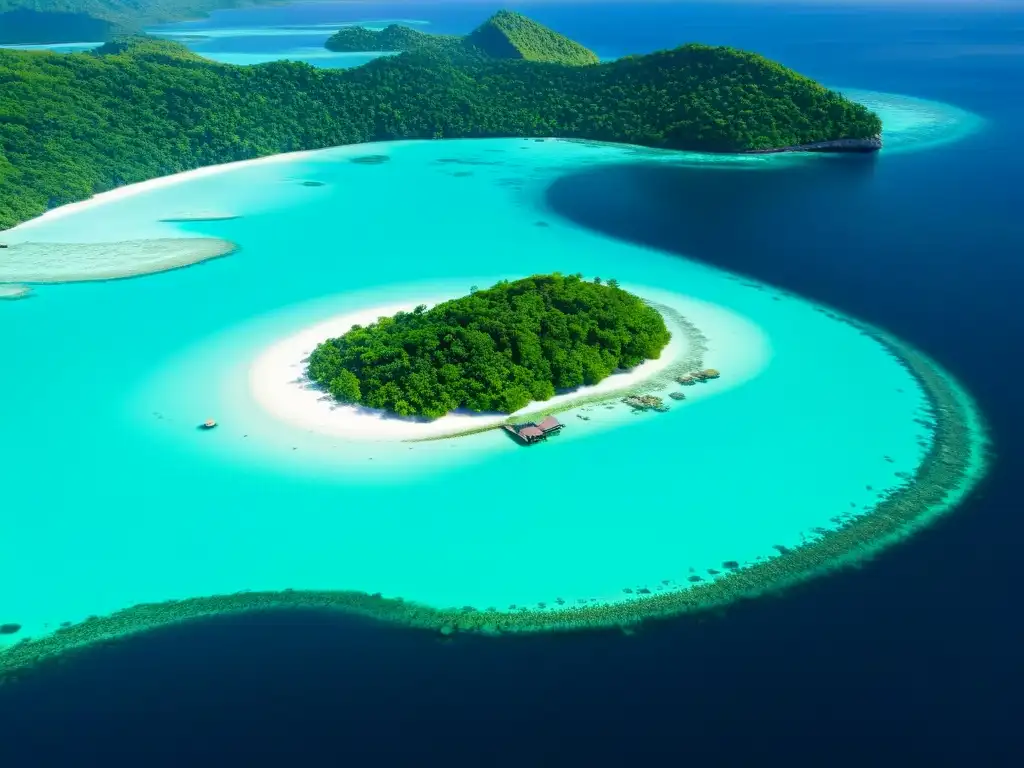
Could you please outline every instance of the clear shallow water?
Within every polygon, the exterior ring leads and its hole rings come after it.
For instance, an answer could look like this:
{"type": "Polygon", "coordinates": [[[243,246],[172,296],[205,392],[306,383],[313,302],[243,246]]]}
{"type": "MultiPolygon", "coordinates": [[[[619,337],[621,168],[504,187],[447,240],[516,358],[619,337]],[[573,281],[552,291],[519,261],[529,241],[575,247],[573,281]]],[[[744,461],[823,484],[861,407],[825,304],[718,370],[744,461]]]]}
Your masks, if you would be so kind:
{"type": "MultiPolygon", "coordinates": [[[[16,480],[4,493],[12,508],[35,511],[0,520],[0,582],[20,584],[2,619],[23,623],[25,636],[141,602],[251,590],[354,589],[410,599],[440,608],[618,601],[631,589],[670,590],[729,561],[756,562],[870,505],[917,467],[929,438],[919,386],[877,343],[804,301],[693,262],[600,236],[551,214],[543,194],[557,175],[639,160],[645,152],[557,141],[492,140],[388,144],[329,150],[188,181],[23,228],[20,236],[41,240],[200,234],[234,240],[242,250],[229,258],[146,278],[78,286],[40,287],[36,299],[4,308],[5,361],[13,371],[41,371],[60,359],[61,376],[7,376],[0,383],[5,428],[20,439],[3,444],[2,463],[16,480]],[[564,435],[526,450],[496,432],[417,445],[348,443],[276,422],[255,404],[248,389],[249,368],[269,343],[347,310],[463,293],[497,279],[555,270],[605,276],[665,304],[679,293],[726,307],[746,320],[729,329],[703,328],[709,339],[708,363],[723,370],[722,393],[657,414],[633,415],[623,406],[590,409],[588,422],[567,414],[564,435]],[[174,225],[157,221],[183,209],[223,209],[227,200],[240,219],[174,225]],[[366,166],[349,159],[365,153],[386,154],[390,161],[366,166]],[[222,424],[213,434],[195,429],[210,414],[222,424]],[[47,482],[59,466],[61,483],[47,482]]],[[[780,167],[826,158],[778,158],[780,167]]],[[[648,162],[663,166],[667,155],[654,152],[648,162]]]]}
{"type": "Polygon", "coordinates": [[[436,31],[428,20],[408,17],[410,8],[344,3],[307,3],[285,7],[213,12],[207,19],[158,26],[148,30],[151,34],[182,42],[195,52],[209,59],[229,64],[250,65],[285,59],[327,68],[346,68],[360,65],[385,54],[373,52],[336,53],[325,49],[324,44],[329,37],[343,27],[358,26],[377,31],[395,22],[426,31],[436,31]],[[387,15],[393,10],[398,12],[393,16],[387,15]]]}
{"type": "MultiPolygon", "coordinates": [[[[709,173],[682,185],[695,204],[685,210],[652,179],[615,175],[607,186],[573,173],[572,199],[601,213],[587,225],[602,232],[628,218],[615,235],[760,277],[887,327],[950,365],[980,399],[996,433],[997,460],[984,486],[955,513],[864,567],[810,582],[778,599],[750,601],[708,620],[655,623],[628,637],[616,632],[436,642],[435,636],[328,615],[281,611],[192,622],[86,653],[0,689],[0,759],[14,765],[63,766],[76,763],[130,766],[330,764],[479,765],[479,754],[502,766],[536,764],[538,752],[558,765],[664,763],[678,758],[680,733],[689,737],[687,749],[709,761],[757,764],[770,749],[803,763],[793,744],[842,764],[878,762],[879,751],[907,763],[1016,765],[1021,620],[1009,607],[1019,602],[1019,439],[1024,427],[1016,350],[1024,343],[1019,303],[1024,243],[1016,199],[1024,159],[1016,150],[1024,100],[1024,58],[1010,54],[947,56],[951,47],[995,48],[1020,41],[1021,13],[971,10],[716,3],[603,4],[585,13],[580,5],[530,4],[528,11],[604,53],[650,50],[688,38],[755,48],[824,82],[909,94],[958,105],[987,118],[984,130],[950,148],[890,155],[856,175],[843,163],[818,164],[813,172],[769,175],[709,173]],[[813,227],[787,212],[830,200],[813,227]],[[871,737],[851,740],[851,724],[871,737]]],[[[486,6],[414,4],[438,28],[451,18],[478,19],[486,6]]]]}

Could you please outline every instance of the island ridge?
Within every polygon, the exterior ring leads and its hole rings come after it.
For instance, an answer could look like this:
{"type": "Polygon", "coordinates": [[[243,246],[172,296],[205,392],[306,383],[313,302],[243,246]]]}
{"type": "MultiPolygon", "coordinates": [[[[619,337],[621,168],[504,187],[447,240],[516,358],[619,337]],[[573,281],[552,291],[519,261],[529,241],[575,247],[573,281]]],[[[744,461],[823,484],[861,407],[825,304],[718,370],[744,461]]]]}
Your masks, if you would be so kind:
{"type": "Polygon", "coordinates": [[[467,36],[445,35],[422,32],[400,24],[393,24],[378,32],[360,27],[351,27],[340,30],[325,42],[325,47],[336,52],[378,51],[383,52],[433,51],[450,56],[481,57],[500,59],[513,59],[574,65],[596,64],[600,61],[596,54],[578,43],[518,13],[502,10],[494,15],[467,36]]]}
{"type": "Polygon", "coordinates": [[[452,58],[441,53],[420,51],[384,58],[350,70],[325,70],[287,61],[247,67],[211,63],[177,43],[142,37],[115,41],[89,53],[62,54],[0,50],[0,113],[8,116],[0,126],[0,228],[9,227],[54,208],[119,186],[200,167],[298,150],[394,139],[509,137],[559,137],[708,152],[740,152],[798,147],[845,150],[878,149],[881,123],[876,114],[813,81],[759,55],[728,48],[693,44],[666,51],[587,66],[571,66],[518,59],[452,58]],[[89,103],[89,115],[77,107],[89,103]]]}

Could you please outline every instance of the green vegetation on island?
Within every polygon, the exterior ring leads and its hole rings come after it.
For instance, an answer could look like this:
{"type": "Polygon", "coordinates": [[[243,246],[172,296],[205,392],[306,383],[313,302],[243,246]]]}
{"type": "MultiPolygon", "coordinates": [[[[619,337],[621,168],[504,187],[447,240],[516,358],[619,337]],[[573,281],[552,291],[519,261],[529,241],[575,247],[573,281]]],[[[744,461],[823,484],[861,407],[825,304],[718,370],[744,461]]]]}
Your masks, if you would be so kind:
{"type": "Polygon", "coordinates": [[[142,37],[109,43],[94,52],[68,54],[0,49],[0,230],[52,209],[122,185],[204,166],[291,151],[396,139],[511,137],[558,137],[634,144],[658,148],[726,152],[775,148],[836,139],[870,139],[882,130],[879,118],[865,108],[766,58],[731,48],[696,45],[584,67],[515,60],[453,59],[437,53],[418,52],[383,58],[349,70],[317,69],[301,63],[277,62],[248,67],[209,62],[177,43],[142,37]]]}
{"type": "Polygon", "coordinates": [[[359,27],[345,28],[333,35],[325,44],[328,49],[341,52],[371,51],[386,52],[431,51],[457,57],[484,57],[496,59],[511,59],[572,65],[596,64],[600,61],[596,54],[578,43],[518,13],[503,10],[495,14],[466,37],[425,33],[396,23],[378,32],[359,27]]]}
{"type": "Polygon", "coordinates": [[[599,62],[597,55],[578,43],[518,13],[502,10],[495,14],[466,38],[466,44],[492,58],[515,59],[537,62],[549,62],[573,65],[595,64],[599,62]]]}
{"type": "Polygon", "coordinates": [[[658,357],[671,338],[660,313],[614,283],[586,282],[581,277],[552,274],[505,282],[429,308],[421,306],[364,327],[355,326],[343,336],[321,343],[309,358],[309,377],[329,390],[336,399],[408,416],[439,417],[457,409],[511,413],[534,401],[549,400],[558,390],[596,384],[618,370],[658,357]]]}
{"type": "Polygon", "coordinates": [[[463,36],[428,33],[400,24],[392,24],[379,31],[356,26],[343,28],[331,36],[324,44],[327,49],[337,52],[392,52],[435,51],[455,55],[468,53],[463,36]]]}
{"type": "Polygon", "coordinates": [[[274,0],[0,0],[0,44],[35,44],[108,40],[119,34],[135,33],[150,25],[205,16],[210,10],[268,3],[274,0]]]}

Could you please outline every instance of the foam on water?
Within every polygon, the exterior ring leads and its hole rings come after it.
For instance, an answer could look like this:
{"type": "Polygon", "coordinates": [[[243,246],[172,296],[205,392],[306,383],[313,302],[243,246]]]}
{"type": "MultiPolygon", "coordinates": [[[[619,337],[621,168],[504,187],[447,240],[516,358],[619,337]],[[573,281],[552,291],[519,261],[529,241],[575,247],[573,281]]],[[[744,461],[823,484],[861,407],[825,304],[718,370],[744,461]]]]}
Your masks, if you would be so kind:
{"type": "MultiPolygon", "coordinates": [[[[18,586],[4,597],[0,621],[24,625],[6,644],[137,604],[253,590],[358,590],[444,608],[614,604],[637,596],[683,590],[729,563],[755,564],[850,521],[913,475],[934,440],[922,383],[877,339],[810,302],[685,259],[608,239],[559,219],[543,208],[543,190],[558,174],[598,162],[663,162],[665,157],[607,145],[511,139],[399,143],[336,149],[232,169],[37,223],[21,231],[46,240],[197,235],[234,240],[239,253],[188,269],[117,283],[41,287],[38,300],[0,305],[5,366],[17,374],[0,378],[0,407],[6,435],[0,459],[11,479],[0,521],[0,583],[18,586]],[[379,445],[349,442],[274,418],[254,403],[246,378],[262,349],[297,330],[354,308],[399,304],[421,296],[458,295],[496,278],[555,271],[612,277],[656,302],[691,296],[742,317],[742,329],[707,321],[708,353],[742,350],[734,367],[722,363],[722,391],[656,414],[599,406],[564,415],[565,432],[548,443],[524,449],[495,432],[427,443],[379,445]],[[224,209],[240,217],[224,221],[160,222],[176,211],[224,209]],[[195,428],[211,415],[221,423],[212,433],[195,428]],[[362,154],[388,158],[374,163],[352,162],[362,154]]],[[[977,421],[973,451],[984,441],[977,421]]]]}

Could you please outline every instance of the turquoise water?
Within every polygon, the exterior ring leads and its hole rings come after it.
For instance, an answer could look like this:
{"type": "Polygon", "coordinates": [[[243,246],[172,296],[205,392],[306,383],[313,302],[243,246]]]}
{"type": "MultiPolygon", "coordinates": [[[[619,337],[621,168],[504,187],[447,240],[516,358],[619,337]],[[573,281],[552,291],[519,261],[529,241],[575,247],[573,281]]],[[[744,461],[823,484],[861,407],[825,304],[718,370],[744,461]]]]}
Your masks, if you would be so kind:
{"type": "MultiPolygon", "coordinates": [[[[610,602],[627,598],[624,589],[673,589],[729,560],[754,563],[872,504],[919,464],[929,433],[919,422],[924,400],[916,382],[877,343],[800,299],[684,259],[605,238],[559,219],[543,207],[543,189],[559,174],[599,162],[674,162],[664,154],[559,141],[483,140],[401,143],[331,150],[227,170],[12,231],[10,239],[89,240],[184,234],[227,238],[242,246],[235,255],[182,270],[127,281],[38,287],[34,299],[0,306],[5,370],[15,373],[0,378],[0,464],[6,468],[5,513],[0,519],[0,582],[9,585],[0,619],[24,625],[20,638],[137,603],[251,589],[359,589],[445,607],[610,602]],[[707,364],[722,369],[722,380],[667,413],[634,415],[622,405],[563,415],[563,435],[525,450],[497,432],[429,443],[366,443],[299,429],[261,409],[248,382],[254,361],[274,342],[332,316],[358,309],[458,294],[497,279],[557,270],[613,278],[646,297],[685,308],[691,299],[723,308],[729,322],[709,321],[707,364]],[[230,211],[241,219],[170,225],[156,221],[185,209],[230,211]],[[352,163],[352,156],[373,153],[391,158],[380,165],[352,163]],[[214,433],[195,429],[209,415],[221,421],[214,433]]],[[[831,162],[830,158],[756,159],[770,174],[773,162],[831,162]]],[[[681,164],[714,159],[683,155],[681,164]]]]}
{"type": "Polygon", "coordinates": [[[379,31],[391,24],[397,23],[418,29],[429,30],[429,21],[401,18],[369,18],[354,20],[347,16],[352,12],[348,9],[340,8],[338,21],[309,23],[281,24],[274,26],[217,26],[216,18],[194,22],[186,22],[152,28],[149,33],[185,43],[191,49],[207,58],[223,63],[242,65],[251,65],[280,60],[300,61],[317,67],[332,68],[346,68],[358,66],[386,54],[374,52],[356,52],[338,53],[327,50],[324,45],[327,39],[341,28],[356,26],[379,31]]]}

